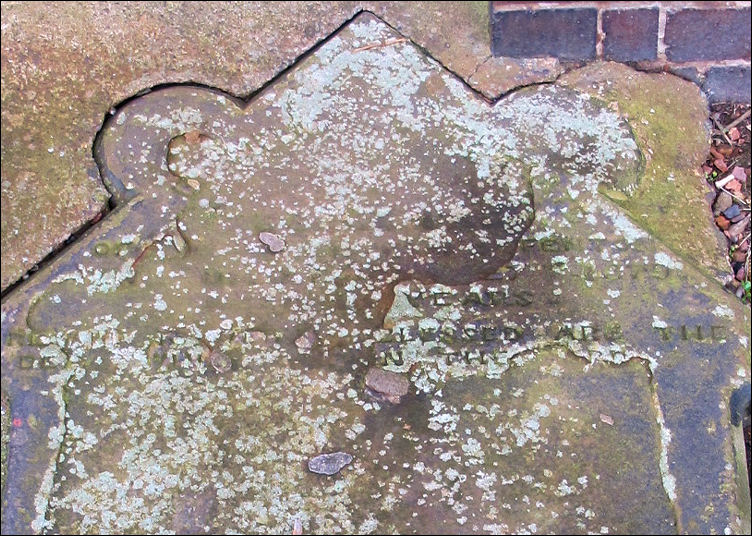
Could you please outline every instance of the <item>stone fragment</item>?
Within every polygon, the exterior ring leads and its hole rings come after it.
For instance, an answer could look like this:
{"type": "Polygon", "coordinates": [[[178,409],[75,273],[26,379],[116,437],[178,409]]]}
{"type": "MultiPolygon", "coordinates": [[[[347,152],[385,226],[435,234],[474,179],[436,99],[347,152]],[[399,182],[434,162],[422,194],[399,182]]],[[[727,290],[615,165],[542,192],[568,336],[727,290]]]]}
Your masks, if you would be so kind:
{"type": "Polygon", "coordinates": [[[187,246],[187,244],[181,233],[176,229],[170,236],[173,245],[178,253],[185,253],[187,246]]]}
{"type": "Polygon", "coordinates": [[[399,374],[378,368],[371,368],[367,373],[365,382],[368,394],[379,400],[388,402],[392,404],[399,404],[404,396],[408,395],[410,383],[408,379],[399,374]]]}
{"type": "Polygon", "coordinates": [[[343,452],[336,452],[334,453],[322,454],[313,458],[308,461],[308,468],[312,473],[327,475],[333,475],[337,473],[346,466],[352,462],[353,458],[350,454],[343,452]]]}
{"type": "Polygon", "coordinates": [[[268,246],[269,250],[274,253],[279,252],[283,250],[285,246],[285,242],[277,235],[267,232],[263,232],[259,234],[259,238],[261,242],[268,246]]]}
{"type": "Polygon", "coordinates": [[[724,217],[730,220],[734,218],[740,214],[741,210],[739,206],[735,204],[733,204],[725,210],[723,212],[724,217]]]}
{"type": "MultiPolygon", "coordinates": [[[[743,167],[739,166],[735,166],[732,171],[733,177],[742,183],[746,182],[747,177],[747,173],[743,167]]],[[[729,135],[733,131],[738,129],[734,128],[729,131],[729,135]]]]}
{"type": "Polygon", "coordinates": [[[720,214],[730,207],[733,203],[733,199],[729,193],[721,191],[717,197],[713,205],[713,211],[716,216],[720,214]]]}
{"type": "Polygon", "coordinates": [[[720,229],[725,231],[729,228],[730,222],[729,220],[722,215],[718,215],[715,219],[716,224],[720,229]]]}
{"type": "Polygon", "coordinates": [[[727,184],[726,189],[732,192],[740,192],[742,188],[742,184],[739,180],[733,179],[727,184]]]}
{"type": "Polygon", "coordinates": [[[735,223],[728,228],[729,235],[733,237],[741,234],[750,222],[750,217],[748,214],[744,219],[740,221],[735,223]]]}
{"type": "Polygon", "coordinates": [[[187,184],[193,189],[197,191],[200,190],[200,182],[195,179],[187,179],[187,184]]]}
{"type": "Polygon", "coordinates": [[[294,341],[300,353],[309,353],[315,341],[315,333],[312,331],[308,331],[294,341]]]}

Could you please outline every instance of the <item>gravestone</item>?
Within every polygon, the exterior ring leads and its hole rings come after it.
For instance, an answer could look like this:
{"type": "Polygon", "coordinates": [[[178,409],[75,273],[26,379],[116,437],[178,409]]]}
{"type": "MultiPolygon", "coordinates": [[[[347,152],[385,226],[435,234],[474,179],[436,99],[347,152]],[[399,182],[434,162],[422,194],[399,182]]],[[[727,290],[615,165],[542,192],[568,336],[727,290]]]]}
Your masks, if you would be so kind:
{"type": "Polygon", "coordinates": [[[13,421],[3,502],[3,531],[116,532],[527,532],[655,532],[743,530],[744,516],[728,404],[732,391],[749,379],[749,315],[715,283],[646,232],[615,202],[638,191],[646,159],[625,120],[599,100],[564,86],[529,87],[492,107],[421,51],[372,16],[363,14],[246,105],[218,91],[185,86],[162,89],[131,100],[108,120],[95,146],[101,174],[119,207],[54,263],[7,298],[2,307],[3,387],[13,421]]]}

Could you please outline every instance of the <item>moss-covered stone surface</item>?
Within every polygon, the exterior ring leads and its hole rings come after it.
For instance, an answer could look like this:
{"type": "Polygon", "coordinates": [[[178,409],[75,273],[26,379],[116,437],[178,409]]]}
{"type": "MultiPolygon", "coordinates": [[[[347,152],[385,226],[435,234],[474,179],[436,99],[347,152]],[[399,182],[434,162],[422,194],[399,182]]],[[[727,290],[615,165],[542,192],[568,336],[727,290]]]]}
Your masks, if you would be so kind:
{"type": "Polygon", "coordinates": [[[610,192],[605,193],[628,211],[637,223],[659,239],[679,255],[720,280],[728,270],[722,252],[723,237],[709,223],[711,219],[706,200],[709,191],[697,164],[705,158],[709,144],[708,115],[706,102],[696,85],[667,74],[650,74],[638,72],[618,63],[605,63],[592,65],[566,74],[560,79],[563,85],[575,87],[604,101],[627,120],[643,150],[645,168],[639,188],[629,197],[610,192]]]}
{"type": "Polygon", "coordinates": [[[246,106],[224,93],[195,87],[169,87],[131,100],[107,121],[96,146],[100,174],[120,207],[2,304],[2,387],[13,420],[3,503],[3,532],[120,533],[154,532],[565,533],[743,532],[748,526],[739,509],[727,402],[731,391],[749,379],[750,314],[699,267],[661,242],[663,237],[633,213],[650,188],[649,145],[630,122],[645,120],[634,113],[628,118],[586,91],[561,85],[527,88],[493,106],[377,18],[364,13],[246,106]],[[376,366],[408,379],[409,393],[392,404],[368,391],[364,378],[376,366]],[[354,459],[331,477],[308,471],[308,459],[340,451],[354,459]]]}

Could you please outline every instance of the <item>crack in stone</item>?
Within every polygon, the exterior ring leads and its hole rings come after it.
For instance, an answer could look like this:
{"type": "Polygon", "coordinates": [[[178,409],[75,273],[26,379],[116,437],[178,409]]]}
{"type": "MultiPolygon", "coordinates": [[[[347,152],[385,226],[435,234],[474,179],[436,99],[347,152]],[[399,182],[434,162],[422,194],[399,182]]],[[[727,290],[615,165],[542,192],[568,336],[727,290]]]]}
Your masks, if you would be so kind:
{"type": "Polygon", "coordinates": [[[674,515],[674,521],[677,529],[677,533],[683,533],[682,523],[681,508],[677,501],[676,486],[676,477],[670,472],[669,455],[669,446],[672,438],[671,431],[666,425],[660,401],[654,376],[651,373],[650,380],[653,410],[656,422],[660,430],[660,451],[659,470],[663,487],[672,507],[674,515]]]}
{"type": "Polygon", "coordinates": [[[488,56],[477,64],[473,71],[467,78],[468,85],[469,84],[470,84],[473,78],[480,68],[492,58],[493,56],[494,55],[490,54],[488,56]]]}

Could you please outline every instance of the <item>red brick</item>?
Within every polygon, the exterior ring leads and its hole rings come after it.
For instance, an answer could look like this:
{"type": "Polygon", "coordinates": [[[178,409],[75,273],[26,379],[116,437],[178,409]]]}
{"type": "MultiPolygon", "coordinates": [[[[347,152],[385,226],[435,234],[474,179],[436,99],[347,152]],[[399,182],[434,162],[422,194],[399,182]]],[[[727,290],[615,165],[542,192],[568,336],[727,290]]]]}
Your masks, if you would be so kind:
{"type": "Polygon", "coordinates": [[[602,15],[602,26],[605,34],[604,49],[604,58],[622,62],[653,60],[657,58],[658,31],[658,23],[659,11],[656,7],[652,9],[639,9],[605,10],[602,15]]]}
{"type": "Polygon", "coordinates": [[[677,62],[710,60],[743,59],[750,57],[750,8],[744,9],[685,9],[674,12],[668,11],[665,34],[666,53],[668,60],[677,62]]]}
{"type": "Polygon", "coordinates": [[[597,10],[593,8],[581,9],[549,9],[533,11],[502,11],[494,13],[492,17],[492,53],[497,56],[522,57],[537,57],[550,56],[568,60],[583,60],[595,58],[595,49],[597,26],[597,10]]]}
{"type": "Polygon", "coordinates": [[[725,67],[721,66],[712,67],[707,71],[705,81],[702,87],[711,103],[724,102],[749,103],[750,99],[751,84],[750,65],[745,66],[729,66],[725,67]]]}

